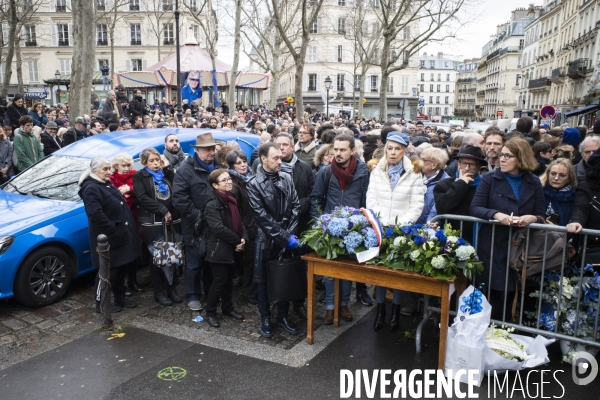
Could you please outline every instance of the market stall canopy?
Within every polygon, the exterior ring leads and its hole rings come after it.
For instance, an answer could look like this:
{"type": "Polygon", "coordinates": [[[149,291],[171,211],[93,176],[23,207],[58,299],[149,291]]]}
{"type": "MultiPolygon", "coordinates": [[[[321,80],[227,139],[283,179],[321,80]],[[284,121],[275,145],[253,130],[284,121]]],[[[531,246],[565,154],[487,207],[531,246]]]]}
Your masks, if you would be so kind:
{"type": "MultiPolygon", "coordinates": [[[[190,26],[184,45],[180,49],[180,70],[183,76],[192,71],[199,72],[202,87],[215,86],[212,78],[216,76],[217,87],[226,87],[230,85],[229,79],[230,65],[218,59],[215,59],[215,69],[208,51],[199,46],[194,36],[193,30],[190,26]]],[[[174,52],[167,57],[155,64],[143,69],[143,71],[114,73],[114,86],[121,84],[126,87],[177,86],[177,80],[176,74],[177,68],[177,56],[174,52]]],[[[245,88],[268,89],[272,77],[268,74],[256,73],[247,73],[239,71],[237,75],[235,86],[245,88]]],[[[183,79],[180,84],[184,85],[183,79]]]]}

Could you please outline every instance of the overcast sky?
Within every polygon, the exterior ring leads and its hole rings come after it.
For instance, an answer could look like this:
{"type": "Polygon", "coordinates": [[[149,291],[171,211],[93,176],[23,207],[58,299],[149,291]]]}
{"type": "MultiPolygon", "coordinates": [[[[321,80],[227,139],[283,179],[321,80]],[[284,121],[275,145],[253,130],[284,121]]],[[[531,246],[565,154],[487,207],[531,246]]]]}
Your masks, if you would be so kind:
{"type": "MultiPolygon", "coordinates": [[[[435,53],[441,51],[447,54],[463,59],[481,57],[482,47],[490,40],[490,36],[495,33],[497,25],[509,21],[511,11],[519,7],[526,8],[531,3],[542,5],[542,0],[466,0],[465,14],[460,18],[471,21],[457,30],[457,39],[449,39],[440,44],[432,44],[426,47],[422,52],[435,53]]],[[[221,34],[219,53],[219,59],[231,65],[233,58],[233,41],[221,34]]],[[[247,57],[242,54],[240,60],[240,68],[246,68],[249,63],[247,57]]]]}

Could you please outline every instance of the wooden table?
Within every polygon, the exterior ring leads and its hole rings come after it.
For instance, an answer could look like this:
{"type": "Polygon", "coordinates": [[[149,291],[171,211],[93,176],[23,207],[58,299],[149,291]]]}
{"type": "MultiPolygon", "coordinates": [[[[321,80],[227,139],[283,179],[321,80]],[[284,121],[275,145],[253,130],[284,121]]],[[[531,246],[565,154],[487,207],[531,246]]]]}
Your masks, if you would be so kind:
{"type": "Polygon", "coordinates": [[[446,281],[431,277],[427,277],[416,273],[391,269],[381,266],[359,264],[356,260],[342,259],[328,260],[319,256],[314,252],[301,257],[308,262],[308,273],[307,342],[312,345],[314,341],[314,312],[316,303],[315,292],[315,276],[320,275],[334,278],[334,327],[339,325],[340,279],[376,285],[394,289],[406,290],[427,295],[441,297],[440,334],[438,358],[438,369],[444,369],[447,336],[449,316],[449,296],[450,286],[455,281],[451,280],[446,281]]]}

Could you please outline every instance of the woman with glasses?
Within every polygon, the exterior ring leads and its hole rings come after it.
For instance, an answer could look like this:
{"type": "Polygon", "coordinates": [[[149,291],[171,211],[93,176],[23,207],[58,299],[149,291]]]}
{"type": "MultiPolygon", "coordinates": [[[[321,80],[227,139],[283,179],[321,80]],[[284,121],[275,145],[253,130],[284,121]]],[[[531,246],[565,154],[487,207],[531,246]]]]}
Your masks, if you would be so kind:
{"type": "Polygon", "coordinates": [[[210,173],[208,180],[212,188],[211,197],[204,207],[205,228],[211,232],[207,245],[207,252],[205,260],[210,264],[213,280],[207,296],[206,321],[212,327],[216,328],[221,327],[217,318],[217,305],[221,299],[222,314],[237,320],[243,320],[244,316],[234,309],[232,300],[233,282],[236,272],[236,265],[242,262],[242,257],[248,237],[243,221],[239,203],[232,194],[233,184],[231,176],[226,169],[220,168],[210,173]]]}
{"type": "Polygon", "coordinates": [[[242,293],[246,301],[252,304],[258,304],[257,299],[257,284],[253,282],[253,277],[255,250],[256,223],[254,217],[254,213],[250,205],[246,184],[253,176],[252,171],[248,164],[248,160],[246,154],[240,150],[232,150],[226,157],[225,161],[229,168],[228,171],[232,180],[233,187],[231,193],[237,200],[242,216],[242,221],[248,236],[248,243],[244,246],[243,259],[243,265],[239,264],[238,273],[241,277],[242,287],[242,293]]]}
{"type": "MultiPolygon", "coordinates": [[[[538,177],[532,173],[538,165],[533,152],[527,141],[521,138],[513,138],[506,142],[499,155],[500,167],[484,175],[472,201],[470,210],[472,216],[486,220],[496,220],[501,226],[496,226],[492,243],[492,226],[484,223],[479,232],[478,254],[484,265],[484,271],[476,278],[479,283],[490,284],[488,298],[492,307],[492,319],[502,320],[504,308],[503,303],[506,295],[506,305],[510,308],[518,280],[516,272],[511,268],[507,271],[508,248],[511,232],[508,227],[512,225],[512,233],[532,223],[544,223],[546,213],[544,191],[538,177]],[[491,253],[493,247],[493,260],[491,253]]],[[[506,320],[510,319],[510,311],[506,309],[506,320]]]]}
{"type": "Polygon", "coordinates": [[[429,147],[421,151],[420,155],[420,159],[423,164],[422,174],[424,175],[423,182],[426,187],[425,197],[423,210],[420,217],[416,222],[418,224],[423,224],[428,222],[437,215],[436,205],[434,199],[434,188],[438,182],[449,177],[445,172],[444,169],[448,160],[447,152],[441,149],[429,147]]]}
{"type": "Polygon", "coordinates": [[[315,176],[321,168],[325,166],[330,165],[332,160],[335,156],[333,149],[333,145],[329,144],[321,146],[316,152],[314,158],[314,165],[318,166],[314,170],[315,176]]]}
{"type": "Polygon", "coordinates": [[[43,111],[43,105],[39,102],[35,102],[30,109],[28,113],[33,119],[34,126],[37,126],[43,129],[46,125],[48,121],[47,115],[43,111]]]}
{"type": "Polygon", "coordinates": [[[566,226],[570,220],[574,202],[577,183],[576,178],[575,171],[570,161],[566,159],[558,159],[551,162],[541,180],[543,186],[546,203],[546,221],[555,225],[566,226]]]}

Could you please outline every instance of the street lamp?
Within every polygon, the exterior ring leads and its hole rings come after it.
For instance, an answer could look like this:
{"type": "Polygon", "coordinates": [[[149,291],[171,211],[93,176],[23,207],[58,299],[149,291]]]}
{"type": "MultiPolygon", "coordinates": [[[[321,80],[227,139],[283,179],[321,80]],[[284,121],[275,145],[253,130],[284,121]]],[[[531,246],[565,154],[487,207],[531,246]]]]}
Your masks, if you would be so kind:
{"type": "Polygon", "coordinates": [[[178,0],[175,0],[175,6],[174,15],[175,19],[176,47],[176,60],[177,66],[176,70],[177,76],[177,91],[176,95],[177,103],[176,110],[177,120],[182,123],[182,112],[181,85],[180,78],[181,73],[180,66],[180,50],[179,27],[179,20],[180,12],[178,6],[178,0]]]}
{"type": "Polygon", "coordinates": [[[60,83],[61,74],[60,70],[56,70],[55,75],[55,76],[57,83],[57,87],[56,91],[57,97],[57,104],[61,103],[60,102],[60,92],[61,94],[60,83]]]}
{"type": "Polygon", "coordinates": [[[330,77],[331,76],[327,76],[325,80],[325,87],[327,92],[326,105],[326,119],[324,120],[328,120],[329,118],[329,91],[332,87],[332,81],[330,77]]]}

